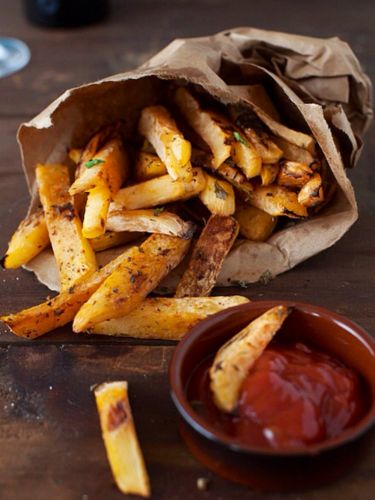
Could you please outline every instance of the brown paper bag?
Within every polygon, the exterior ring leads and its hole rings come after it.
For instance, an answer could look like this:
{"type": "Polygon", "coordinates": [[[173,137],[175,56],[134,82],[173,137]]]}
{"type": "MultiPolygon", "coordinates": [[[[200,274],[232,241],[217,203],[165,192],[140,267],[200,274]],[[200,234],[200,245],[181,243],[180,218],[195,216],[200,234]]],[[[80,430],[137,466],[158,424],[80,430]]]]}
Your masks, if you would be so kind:
{"type": "MultiPolygon", "coordinates": [[[[250,85],[261,84],[270,96],[283,122],[299,130],[312,133],[326,158],[339,187],[336,198],[316,216],[277,232],[266,242],[261,243],[239,240],[225,262],[217,284],[221,286],[256,282],[263,276],[274,276],[285,271],[334,244],[350,227],[358,217],[355,194],[344,169],[354,166],[362,147],[362,136],[372,120],[371,84],[349,46],[338,38],[320,39],[247,28],[237,28],[208,37],[175,40],[141,67],[131,72],[123,73],[67,91],[31,121],[21,125],[18,136],[25,173],[32,198],[30,210],[38,203],[35,175],[35,163],[65,162],[68,147],[81,147],[102,126],[121,119],[126,122],[126,131],[130,134],[135,130],[140,109],[146,105],[157,103],[166,80],[174,79],[199,85],[207,92],[225,104],[247,104],[270,128],[279,126],[274,110],[250,85]]],[[[27,268],[35,272],[40,280],[53,290],[59,289],[58,276],[51,251],[46,251],[29,263],[27,268]]],[[[100,260],[105,262],[121,249],[101,253],[100,260]]],[[[176,272],[163,284],[169,288],[173,287],[176,281],[176,272]]]]}

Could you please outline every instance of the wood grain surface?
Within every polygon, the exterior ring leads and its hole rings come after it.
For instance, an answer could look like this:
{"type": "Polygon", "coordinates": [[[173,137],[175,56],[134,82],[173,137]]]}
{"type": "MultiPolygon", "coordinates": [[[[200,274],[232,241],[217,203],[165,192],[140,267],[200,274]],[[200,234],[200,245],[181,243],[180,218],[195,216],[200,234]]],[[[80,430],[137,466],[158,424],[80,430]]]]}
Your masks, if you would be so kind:
{"type": "MultiPolygon", "coordinates": [[[[123,498],[113,484],[100,436],[98,420],[90,385],[107,380],[126,379],[130,381],[130,395],[140,439],[150,473],[154,499],[244,499],[373,499],[375,489],[375,446],[369,458],[347,476],[332,484],[316,490],[286,495],[264,495],[230,483],[213,475],[198,464],[181,443],[177,428],[177,415],[170,400],[167,376],[168,362],[174,348],[173,343],[76,335],[67,327],[33,342],[24,341],[8,333],[4,325],[0,325],[0,500],[46,499],[81,500],[123,498]],[[198,491],[195,483],[200,476],[210,479],[208,491],[198,491]]],[[[29,25],[23,17],[20,2],[2,0],[0,7],[0,35],[20,37],[30,45],[32,60],[26,69],[0,81],[0,252],[4,251],[9,237],[26,211],[29,200],[16,141],[16,130],[21,122],[29,119],[67,88],[135,67],[176,37],[200,36],[231,27],[245,25],[317,36],[339,36],[350,43],[371,78],[375,77],[374,4],[371,0],[354,3],[347,0],[305,2],[270,0],[260,2],[212,0],[113,0],[111,16],[105,23],[76,30],[46,30],[29,25]]],[[[366,145],[359,164],[350,174],[356,190],[360,211],[360,220],[335,246],[265,285],[258,284],[246,289],[216,289],[215,293],[244,294],[254,300],[280,298],[304,301],[322,305],[348,316],[375,335],[375,148],[373,126],[366,137],[366,145]]],[[[6,271],[0,272],[0,313],[15,311],[43,300],[50,293],[33,275],[22,270],[6,271]]]]}

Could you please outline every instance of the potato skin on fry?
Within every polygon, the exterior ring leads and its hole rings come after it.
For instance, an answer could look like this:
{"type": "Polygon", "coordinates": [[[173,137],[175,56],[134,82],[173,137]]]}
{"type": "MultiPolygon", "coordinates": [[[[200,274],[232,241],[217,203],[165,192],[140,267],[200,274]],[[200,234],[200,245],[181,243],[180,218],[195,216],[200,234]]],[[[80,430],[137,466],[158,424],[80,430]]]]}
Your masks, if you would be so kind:
{"type": "Polygon", "coordinates": [[[304,186],[308,182],[311,177],[313,173],[310,167],[302,163],[289,161],[285,161],[281,163],[277,180],[278,185],[287,187],[293,189],[298,189],[304,186]]]}
{"type": "Polygon", "coordinates": [[[98,323],[91,328],[89,333],[152,339],[179,340],[196,324],[210,315],[230,307],[245,303],[249,301],[246,297],[238,296],[202,297],[168,298],[161,297],[151,298],[146,298],[139,306],[124,317],[113,319],[98,323]]]}
{"type": "Polygon", "coordinates": [[[322,183],[322,179],[319,173],[315,173],[307,183],[303,186],[298,194],[298,201],[304,206],[310,208],[315,207],[324,201],[324,193],[322,183]]]}
{"type": "Polygon", "coordinates": [[[203,230],[194,248],[187,268],[177,286],[175,297],[191,297],[208,296],[215,285],[219,273],[224,261],[232,246],[238,234],[239,226],[237,222],[233,217],[229,216],[212,215],[203,230]]]}
{"type": "Polygon", "coordinates": [[[218,408],[225,412],[231,412],[235,409],[238,402],[241,387],[247,375],[250,368],[259,357],[282,325],[284,321],[292,310],[280,305],[269,310],[253,321],[220,348],[215,357],[209,372],[210,378],[210,385],[213,395],[214,401],[218,408]]]}
{"type": "Polygon", "coordinates": [[[158,234],[153,234],[144,242],[131,257],[121,264],[117,268],[81,308],[75,317],[73,324],[73,331],[82,332],[97,323],[109,319],[124,316],[139,305],[144,299],[161,281],[172,269],[178,265],[185,255],[191,242],[177,237],[158,234]]]}
{"type": "Polygon", "coordinates": [[[150,484],[141,449],[138,440],[128,396],[128,383],[124,381],[116,381],[114,382],[106,382],[96,386],[94,391],[101,428],[108,459],[116,483],[121,493],[139,495],[145,497],[150,497],[150,484]]]}

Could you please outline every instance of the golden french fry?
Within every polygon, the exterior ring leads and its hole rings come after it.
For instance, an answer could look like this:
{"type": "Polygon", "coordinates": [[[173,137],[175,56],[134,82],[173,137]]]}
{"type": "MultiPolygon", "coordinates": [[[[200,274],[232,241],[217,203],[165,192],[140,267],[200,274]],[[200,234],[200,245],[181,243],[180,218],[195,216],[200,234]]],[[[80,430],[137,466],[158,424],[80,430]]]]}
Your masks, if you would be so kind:
{"type": "Polygon", "coordinates": [[[217,173],[226,180],[238,190],[245,195],[245,199],[247,196],[253,189],[253,185],[248,181],[243,172],[239,170],[236,166],[231,160],[228,160],[215,170],[217,173]]]}
{"type": "Polygon", "coordinates": [[[260,174],[262,165],[262,159],[260,155],[256,149],[250,141],[246,140],[242,134],[238,131],[233,132],[235,140],[232,146],[232,158],[236,164],[243,172],[248,179],[252,178],[260,174]]]}
{"type": "Polygon", "coordinates": [[[310,180],[303,186],[298,194],[298,202],[302,205],[309,208],[314,207],[318,205],[324,201],[324,193],[322,183],[322,179],[319,173],[314,173],[310,180]]]}
{"type": "Polygon", "coordinates": [[[95,387],[94,391],[103,439],[112,473],[118,488],[122,493],[138,495],[145,497],[150,497],[150,483],[140,446],[138,440],[128,396],[128,383],[123,381],[101,383],[95,387]]]}
{"type": "Polygon", "coordinates": [[[63,291],[53,298],[42,303],[14,314],[0,316],[0,320],[6,323],[13,333],[18,336],[30,339],[34,339],[44,334],[70,322],[81,307],[108,276],[123,262],[138,252],[137,247],[132,247],[123,253],[93,274],[86,280],[63,291]]]}
{"type": "Polygon", "coordinates": [[[193,179],[188,183],[180,179],[175,181],[168,175],[161,176],[147,181],[120,189],[114,197],[110,207],[110,211],[122,209],[133,210],[157,206],[176,201],[188,199],[196,195],[205,188],[206,179],[201,169],[197,168],[193,168],[193,179]]]}
{"type": "Polygon", "coordinates": [[[106,229],[106,221],[111,198],[111,193],[107,185],[103,184],[89,191],[88,193],[84,215],[82,231],[83,236],[89,239],[98,237],[104,234],[106,229]]]}
{"type": "Polygon", "coordinates": [[[194,232],[195,226],[190,222],[185,222],[176,214],[166,211],[162,208],[157,208],[153,209],[133,210],[114,210],[110,212],[107,222],[107,228],[112,231],[139,231],[149,233],[157,233],[171,235],[186,239],[190,239],[194,232]]]}
{"type": "Polygon", "coordinates": [[[236,407],[239,398],[241,387],[251,367],[259,357],[277,332],[281,327],[284,321],[288,316],[291,310],[284,306],[279,305],[269,310],[253,321],[220,348],[215,357],[209,372],[210,378],[210,386],[213,396],[215,404],[224,412],[232,412],[236,407]]]}
{"type": "Polygon", "coordinates": [[[239,231],[241,235],[250,240],[255,241],[266,241],[272,233],[277,223],[277,218],[253,206],[242,204],[238,204],[234,216],[239,224],[239,231]]]}
{"type": "Polygon", "coordinates": [[[261,157],[263,163],[270,164],[277,163],[281,159],[283,155],[283,151],[274,143],[266,133],[260,130],[256,132],[254,128],[246,127],[242,129],[247,140],[252,143],[258,153],[261,157]]]}
{"type": "Polygon", "coordinates": [[[167,174],[167,169],[164,163],[160,159],[157,155],[141,151],[138,155],[137,161],[135,167],[135,176],[138,181],[144,181],[167,174]]]}
{"type": "Polygon", "coordinates": [[[7,251],[2,261],[3,266],[7,269],[14,269],[20,267],[28,262],[41,252],[45,248],[49,245],[50,242],[47,228],[43,212],[43,210],[38,210],[22,220],[9,242],[7,251]]]}
{"type": "Polygon", "coordinates": [[[117,246],[124,245],[133,241],[140,237],[143,234],[139,232],[120,232],[106,231],[104,234],[96,238],[91,239],[90,243],[95,252],[100,252],[117,246]]]}
{"type": "Polygon", "coordinates": [[[128,261],[121,264],[104,282],[81,308],[75,317],[72,328],[76,332],[81,332],[91,327],[96,323],[109,319],[124,316],[139,305],[144,299],[161,281],[172,269],[178,265],[185,255],[191,241],[177,237],[158,234],[153,234],[142,244],[128,261]]]}
{"type": "Polygon", "coordinates": [[[113,319],[98,323],[91,328],[89,333],[140,338],[171,340],[179,340],[196,324],[210,315],[220,311],[250,301],[246,297],[238,296],[225,296],[221,297],[201,297],[167,298],[161,297],[147,298],[136,308],[124,317],[113,319]]]}
{"type": "Polygon", "coordinates": [[[235,196],[233,188],[228,182],[216,178],[206,173],[206,187],[200,192],[199,197],[203,204],[209,209],[211,213],[225,216],[234,214],[235,208],[235,196]]]}
{"type": "Polygon", "coordinates": [[[72,199],[68,192],[70,180],[68,170],[66,166],[58,164],[43,165],[39,164],[36,169],[36,175],[41,202],[43,206],[49,236],[58,267],[62,291],[66,289],[93,273],[97,268],[95,254],[87,239],[83,237],[81,222],[73,205],[72,199]]]}
{"type": "Polygon", "coordinates": [[[277,184],[290,188],[301,188],[308,182],[311,177],[313,173],[310,167],[304,164],[296,162],[289,161],[285,161],[281,163],[277,179],[277,184]]]}
{"type": "Polygon", "coordinates": [[[205,296],[209,295],[215,284],[223,263],[233,244],[237,236],[239,227],[238,223],[233,217],[229,216],[212,215],[203,230],[194,248],[187,268],[177,286],[176,292],[175,296],[179,298],[184,297],[189,297],[205,296]]]}
{"type": "Polygon", "coordinates": [[[191,181],[192,177],[192,169],[190,161],[191,153],[191,146],[190,142],[186,140],[178,129],[176,124],[166,108],[162,106],[149,106],[142,110],[139,122],[139,132],[151,143],[159,157],[165,165],[169,174],[174,180],[181,179],[187,182],[191,181]]]}
{"type": "Polygon", "coordinates": [[[282,157],[288,160],[300,163],[302,163],[311,167],[317,162],[313,155],[306,149],[304,149],[280,137],[273,135],[272,139],[280,148],[284,152],[282,157]]]}
{"type": "Polygon", "coordinates": [[[306,208],[298,202],[297,194],[282,186],[274,185],[268,186],[256,186],[252,192],[248,194],[247,201],[252,205],[264,211],[273,216],[286,216],[290,218],[297,218],[306,217],[308,214],[306,208]]]}
{"type": "Polygon", "coordinates": [[[261,180],[263,186],[267,186],[273,183],[276,179],[278,175],[279,171],[279,165],[277,164],[263,164],[260,172],[261,180]]]}

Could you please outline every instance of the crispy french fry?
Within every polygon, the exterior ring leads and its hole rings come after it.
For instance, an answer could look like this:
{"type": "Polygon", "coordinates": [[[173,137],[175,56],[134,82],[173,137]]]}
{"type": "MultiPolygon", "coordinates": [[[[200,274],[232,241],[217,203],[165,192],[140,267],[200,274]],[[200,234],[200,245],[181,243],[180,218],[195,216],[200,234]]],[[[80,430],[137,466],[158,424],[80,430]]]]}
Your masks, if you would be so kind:
{"type": "Polygon", "coordinates": [[[153,234],[140,246],[130,260],[121,264],[104,282],[99,288],[81,308],[75,317],[72,328],[76,332],[81,332],[91,327],[96,323],[109,319],[124,316],[139,305],[144,299],[161,281],[172,269],[178,265],[185,255],[191,241],[172,236],[153,234]]]}
{"type": "Polygon", "coordinates": [[[119,232],[107,231],[102,235],[96,238],[91,239],[90,243],[95,252],[100,252],[104,250],[112,248],[117,246],[124,245],[133,241],[140,237],[143,234],[140,232],[119,232]]]}
{"type": "Polygon", "coordinates": [[[322,179],[319,173],[314,173],[310,180],[303,186],[298,194],[298,202],[302,205],[309,208],[314,207],[318,205],[324,201],[324,193],[322,183],[322,179]]]}
{"type": "Polygon", "coordinates": [[[111,204],[110,211],[114,210],[123,209],[132,210],[152,207],[180,200],[186,200],[196,195],[205,188],[206,179],[201,169],[197,168],[193,168],[193,179],[188,183],[179,179],[175,181],[168,175],[161,176],[135,185],[123,188],[115,195],[111,204]]]}
{"type": "Polygon", "coordinates": [[[273,135],[272,139],[280,148],[283,152],[283,158],[292,161],[304,164],[310,166],[314,165],[316,161],[313,155],[306,149],[304,149],[280,137],[273,135]]]}
{"type": "Polygon", "coordinates": [[[61,286],[63,290],[86,278],[97,269],[95,254],[86,238],[82,234],[81,222],[77,214],[68,191],[69,187],[69,174],[66,166],[58,164],[43,165],[39,164],[36,169],[36,174],[41,202],[43,206],[49,236],[59,271],[61,286]]]}
{"type": "Polygon", "coordinates": [[[1,321],[5,322],[14,334],[20,337],[24,337],[30,339],[34,339],[44,334],[68,323],[73,320],[74,316],[81,307],[108,276],[122,263],[133,257],[138,251],[137,247],[132,247],[110,262],[92,275],[86,280],[63,291],[53,298],[42,303],[14,314],[6,315],[0,317],[1,321]]]}
{"type": "Polygon", "coordinates": [[[247,196],[253,189],[253,185],[248,181],[243,173],[230,161],[232,160],[228,160],[215,170],[217,173],[231,184],[247,197],[247,196]]]}
{"type": "Polygon", "coordinates": [[[264,163],[271,164],[276,163],[282,158],[283,152],[270,138],[265,132],[261,131],[256,131],[252,128],[246,127],[242,129],[247,140],[252,143],[264,163]]]}
{"type": "Polygon", "coordinates": [[[28,262],[48,246],[50,242],[47,228],[44,217],[43,210],[38,210],[24,219],[23,219],[10,240],[7,251],[2,261],[3,266],[7,269],[14,269],[20,267],[28,262]]]}
{"type": "Polygon", "coordinates": [[[279,168],[278,164],[263,164],[260,172],[261,180],[263,186],[267,186],[271,184],[275,181],[277,177],[279,172],[279,168]]]}
{"type": "Polygon", "coordinates": [[[103,184],[89,191],[88,193],[84,215],[82,231],[83,236],[89,239],[98,237],[104,234],[106,229],[106,221],[111,198],[111,193],[107,185],[103,184]]]}
{"type": "Polygon", "coordinates": [[[179,109],[186,120],[193,130],[200,135],[210,148],[213,154],[212,166],[215,168],[219,167],[231,154],[231,147],[233,140],[232,126],[226,119],[218,114],[211,111],[202,110],[198,101],[186,88],[180,87],[175,94],[175,100],[179,109]]]}
{"type": "Polygon", "coordinates": [[[304,164],[296,162],[289,161],[285,161],[281,163],[277,179],[277,184],[290,188],[301,188],[308,182],[311,177],[313,173],[310,167],[304,164]]]}
{"type": "Polygon", "coordinates": [[[142,110],[139,122],[139,132],[151,143],[159,157],[165,165],[169,174],[174,180],[181,179],[187,182],[191,181],[192,177],[192,169],[190,161],[191,153],[191,146],[190,142],[186,140],[178,129],[176,124],[166,108],[162,106],[149,106],[142,110]]]}
{"type": "Polygon", "coordinates": [[[239,227],[238,223],[233,217],[229,216],[212,215],[203,230],[195,246],[187,268],[177,286],[175,297],[189,297],[205,296],[209,295],[215,284],[225,258],[229,252],[237,236],[239,227]]]}
{"type": "Polygon", "coordinates": [[[132,210],[114,210],[110,212],[107,222],[107,229],[114,231],[139,231],[149,233],[157,233],[175,236],[186,239],[190,239],[194,232],[194,224],[182,220],[178,215],[166,211],[162,208],[154,209],[132,210]]]}
{"type": "Polygon", "coordinates": [[[150,497],[150,483],[141,449],[138,440],[128,396],[128,383],[123,381],[101,383],[95,387],[94,391],[103,439],[109,463],[117,486],[122,493],[139,495],[145,497],[150,497]]]}
{"type": "Polygon", "coordinates": [[[215,357],[209,373],[210,377],[210,386],[213,396],[215,404],[224,412],[232,412],[238,403],[241,387],[251,367],[259,357],[277,332],[281,327],[284,321],[290,313],[290,309],[284,306],[277,306],[265,312],[265,313],[253,321],[225,344],[220,348],[215,357]]]}
{"type": "Polygon", "coordinates": [[[248,196],[247,201],[252,205],[264,211],[273,216],[286,216],[290,218],[299,218],[306,217],[308,214],[306,208],[298,202],[297,194],[282,186],[272,185],[268,186],[257,186],[248,196]]]}
{"type": "Polygon", "coordinates": [[[248,179],[252,178],[260,174],[261,169],[262,165],[262,160],[260,155],[256,149],[250,141],[246,140],[240,132],[236,131],[234,133],[235,141],[232,146],[232,157],[234,161],[237,165],[243,172],[248,179]]]}
{"type": "Polygon", "coordinates": [[[164,163],[160,159],[157,155],[140,151],[138,155],[137,162],[135,168],[135,176],[138,181],[144,181],[167,174],[167,169],[164,163]]]}
{"type": "Polygon", "coordinates": [[[277,223],[277,218],[253,206],[242,204],[238,204],[234,216],[239,224],[239,231],[241,235],[250,240],[255,241],[266,241],[272,233],[277,223]]]}
{"type": "Polygon", "coordinates": [[[179,340],[196,324],[210,315],[220,311],[250,301],[246,297],[238,296],[224,296],[222,297],[202,297],[168,298],[161,297],[151,298],[146,298],[139,306],[124,317],[109,320],[95,325],[90,329],[89,333],[140,338],[172,340],[179,340]]]}
{"type": "Polygon", "coordinates": [[[216,178],[206,173],[206,187],[200,192],[199,197],[203,204],[209,209],[212,214],[216,214],[224,216],[232,215],[235,210],[235,194],[232,186],[228,182],[216,178]]]}

